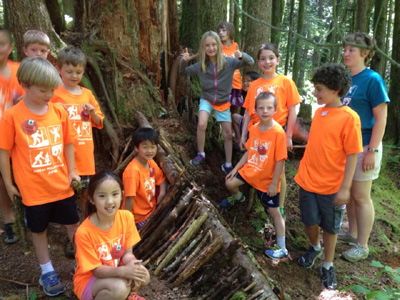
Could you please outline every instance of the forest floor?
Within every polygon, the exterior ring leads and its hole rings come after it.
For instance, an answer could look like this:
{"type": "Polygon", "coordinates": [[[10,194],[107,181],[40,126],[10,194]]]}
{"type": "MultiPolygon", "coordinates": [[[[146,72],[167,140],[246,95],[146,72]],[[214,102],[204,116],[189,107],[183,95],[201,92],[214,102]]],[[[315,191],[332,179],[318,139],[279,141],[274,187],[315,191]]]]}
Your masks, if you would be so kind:
{"type": "MultiPolygon", "coordinates": [[[[340,254],[350,246],[341,243],[337,245],[334,263],[338,279],[339,291],[323,290],[319,275],[319,269],[322,264],[321,259],[310,271],[297,266],[297,258],[302,255],[308,246],[300,216],[298,205],[298,188],[293,179],[301,157],[301,153],[290,153],[286,166],[288,188],[285,209],[287,218],[286,225],[286,238],[289,258],[281,261],[272,261],[263,255],[267,243],[264,230],[271,221],[264,212],[260,203],[256,200],[248,214],[244,213],[247,207],[246,203],[237,205],[228,210],[220,209],[222,215],[238,235],[249,247],[258,263],[270,277],[270,283],[277,293],[280,299],[364,299],[366,291],[393,289],[400,286],[387,271],[379,274],[382,269],[376,261],[395,270],[400,271],[400,176],[400,150],[386,147],[381,175],[373,184],[373,197],[376,210],[376,219],[370,241],[370,256],[364,261],[354,264],[340,259],[340,254]],[[358,293],[351,290],[356,285],[355,289],[364,293],[358,293]]],[[[75,261],[64,257],[63,250],[65,238],[64,229],[57,225],[51,224],[48,231],[50,252],[54,266],[67,290],[62,296],[55,298],[46,297],[38,284],[40,270],[33,251],[24,254],[21,248],[21,241],[11,246],[0,242],[0,299],[74,299],[72,279],[75,261]]],[[[208,145],[206,162],[200,167],[194,168],[188,165],[188,160],[195,155],[195,140],[178,118],[166,118],[151,123],[158,129],[162,127],[171,143],[181,156],[182,162],[186,165],[189,178],[205,187],[205,192],[216,207],[228,194],[224,184],[224,175],[220,167],[223,162],[223,151],[220,145],[208,145]]],[[[162,282],[153,276],[149,285],[139,293],[148,300],[189,299],[190,286],[184,285],[179,288],[171,289],[162,282]]],[[[238,161],[241,153],[234,153],[234,161],[238,161]]],[[[343,228],[347,226],[345,217],[343,228]]],[[[4,224],[0,223],[2,229],[4,224]]]]}

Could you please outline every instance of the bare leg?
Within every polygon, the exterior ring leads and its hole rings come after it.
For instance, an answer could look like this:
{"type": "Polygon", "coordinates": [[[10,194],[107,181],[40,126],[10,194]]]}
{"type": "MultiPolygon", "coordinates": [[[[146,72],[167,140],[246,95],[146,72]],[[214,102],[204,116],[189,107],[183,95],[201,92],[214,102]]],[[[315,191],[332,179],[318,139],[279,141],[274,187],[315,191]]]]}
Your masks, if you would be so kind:
{"type": "Polygon", "coordinates": [[[49,252],[48,247],[47,232],[47,228],[46,230],[40,233],[33,233],[32,231],[32,241],[35,251],[37,257],[39,262],[39,264],[45,264],[49,262],[50,260],[49,252]]]}
{"type": "Polygon", "coordinates": [[[226,162],[231,163],[232,161],[232,123],[230,122],[221,122],[222,130],[224,141],[224,148],[225,152],[226,162]]]}
{"type": "Polygon", "coordinates": [[[131,286],[126,279],[118,278],[98,278],[94,283],[92,289],[92,293],[95,300],[121,300],[127,298],[131,290],[131,286]]]}
{"type": "Polygon", "coordinates": [[[305,230],[311,244],[314,245],[318,245],[319,243],[319,225],[317,224],[310,226],[305,225],[305,230]]]}
{"type": "Polygon", "coordinates": [[[269,213],[273,219],[277,237],[284,237],[285,235],[285,223],[281,214],[278,207],[274,208],[270,208],[268,209],[269,213]]]}
{"type": "Polygon", "coordinates": [[[235,177],[234,177],[225,181],[226,186],[230,193],[233,195],[237,194],[239,191],[239,187],[244,184],[244,182],[240,180],[235,177]]]}
{"type": "Polygon", "coordinates": [[[197,131],[197,141],[198,151],[203,152],[204,152],[205,139],[207,126],[208,121],[209,117],[209,113],[206,111],[200,111],[199,113],[197,131]]]}
{"type": "Polygon", "coordinates": [[[235,133],[236,139],[239,143],[240,142],[241,134],[239,126],[240,119],[243,118],[238,114],[233,114],[232,117],[232,127],[235,133]]]}
{"type": "Polygon", "coordinates": [[[282,171],[282,175],[280,191],[279,200],[279,207],[284,207],[285,200],[286,196],[286,192],[287,186],[286,181],[285,170],[285,166],[284,166],[282,171]]]}
{"type": "Polygon", "coordinates": [[[374,207],[370,196],[372,185],[372,180],[368,181],[353,181],[351,189],[351,195],[354,200],[356,220],[358,229],[357,242],[366,248],[368,247],[368,242],[373,225],[374,221],[375,213],[374,207]]]}
{"type": "Polygon", "coordinates": [[[4,182],[1,176],[0,177],[0,210],[2,213],[4,217],[4,223],[14,223],[15,220],[13,211],[12,206],[12,202],[9,196],[5,187],[4,182]]]}
{"type": "Polygon", "coordinates": [[[334,258],[335,249],[337,240],[337,236],[336,234],[332,234],[325,231],[323,233],[323,239],[324,249],[325,259],[324,261],[329,263],[332,262],[333,262],[334,258]]]}
{"type": "Polygon", "coordinates": [[[347,209],[347,214],[349,227],[348,231],[351,236],[353,237],[357,237],[358,233],[357,222],[355,210],[355,200],[351,197],[349,202],[346,207],[347,209]]]}
{"type": "Polygon", "coordinates": [[[77,224],[67,225],[65,225],[65,226],[67,230],[67,234],[70,241],[73,242],[73,238],[77,229],[79,225],[79,223],[75,223],[77,224]]]}

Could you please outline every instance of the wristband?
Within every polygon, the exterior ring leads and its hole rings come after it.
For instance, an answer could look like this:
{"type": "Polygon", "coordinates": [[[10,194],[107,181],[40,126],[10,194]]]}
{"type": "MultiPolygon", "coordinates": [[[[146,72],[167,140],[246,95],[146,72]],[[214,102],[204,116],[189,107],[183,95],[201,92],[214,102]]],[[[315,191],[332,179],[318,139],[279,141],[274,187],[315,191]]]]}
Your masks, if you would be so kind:
{"type": "Polygon", "coordinates": [[[372,147],[368,147],[367,150],[370,152],[378,153],[380,151],[377,149],[372,147]]]}

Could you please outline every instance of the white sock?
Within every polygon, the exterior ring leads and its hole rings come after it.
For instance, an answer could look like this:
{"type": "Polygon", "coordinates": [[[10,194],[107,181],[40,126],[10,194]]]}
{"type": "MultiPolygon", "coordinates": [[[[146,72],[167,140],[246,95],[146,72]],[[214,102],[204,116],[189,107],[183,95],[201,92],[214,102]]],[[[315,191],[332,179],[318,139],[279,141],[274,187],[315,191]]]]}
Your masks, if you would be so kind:
{"type": "Polygon", "coordinates": [[[235,199],[236,200],[240,200],[242,196],[242,193],[239,191],[238,193],[233,195],[233,196],[235,199]]]}
{"type": "Polygon", "coordinates": [[[42,271],[42,275],[43,275],[50,272],[54,271],[54,269],[50,260],[48,263],[44,264],[40,264],[41,269],[42,271]]]}
{"type": "Polygon", "coordinates": [[[319,242],[318,245],[311,245],[314,249],[316,251],[321,251],[321,245],[319,242]]]}
{"type": "Polygon", "coordinates": [[[327,263],[329,262],[324,262],[323,265],[323,269],[324,267],[327,271],[328,270],[332,267],[333,267],[333,262],[327,263]]]}
{"type": "Polygon", "coordinates": [[[280,248],[284,250],[286,249],[285,240],[285,236],[279,237],[278,235],[277,237],[277,244],[279,247],[280,248]]]}
{"type": "Polygon", "coordinates": [[[225,162],[225,167],[232,167],[232,163],[225,162]]]}
{"type": "Polygon", "coordinates": [[[206,154],[205,156],[205,152],[199,152],[205,159],[206,154]]]}

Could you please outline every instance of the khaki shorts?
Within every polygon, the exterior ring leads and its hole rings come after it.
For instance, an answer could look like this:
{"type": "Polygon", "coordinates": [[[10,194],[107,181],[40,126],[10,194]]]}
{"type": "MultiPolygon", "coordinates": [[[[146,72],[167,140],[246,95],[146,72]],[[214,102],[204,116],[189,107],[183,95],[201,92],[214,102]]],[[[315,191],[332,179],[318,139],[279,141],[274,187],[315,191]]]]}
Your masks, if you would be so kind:
{"type": "Polygon", "coordinates": [[[381,143],[378,148],[379,152],[375,153],[375,168],[371,170],[364,172],[362,168],[362,163],[365,156],[368,151],[368,145],[364,146],[363,148],[363,152],[358,154],[357,163],[355,173],[353,179],[355,181],[368,181],[378,179],[381,166],[382,158],[382,152],[383,148],[381,143]]]}

